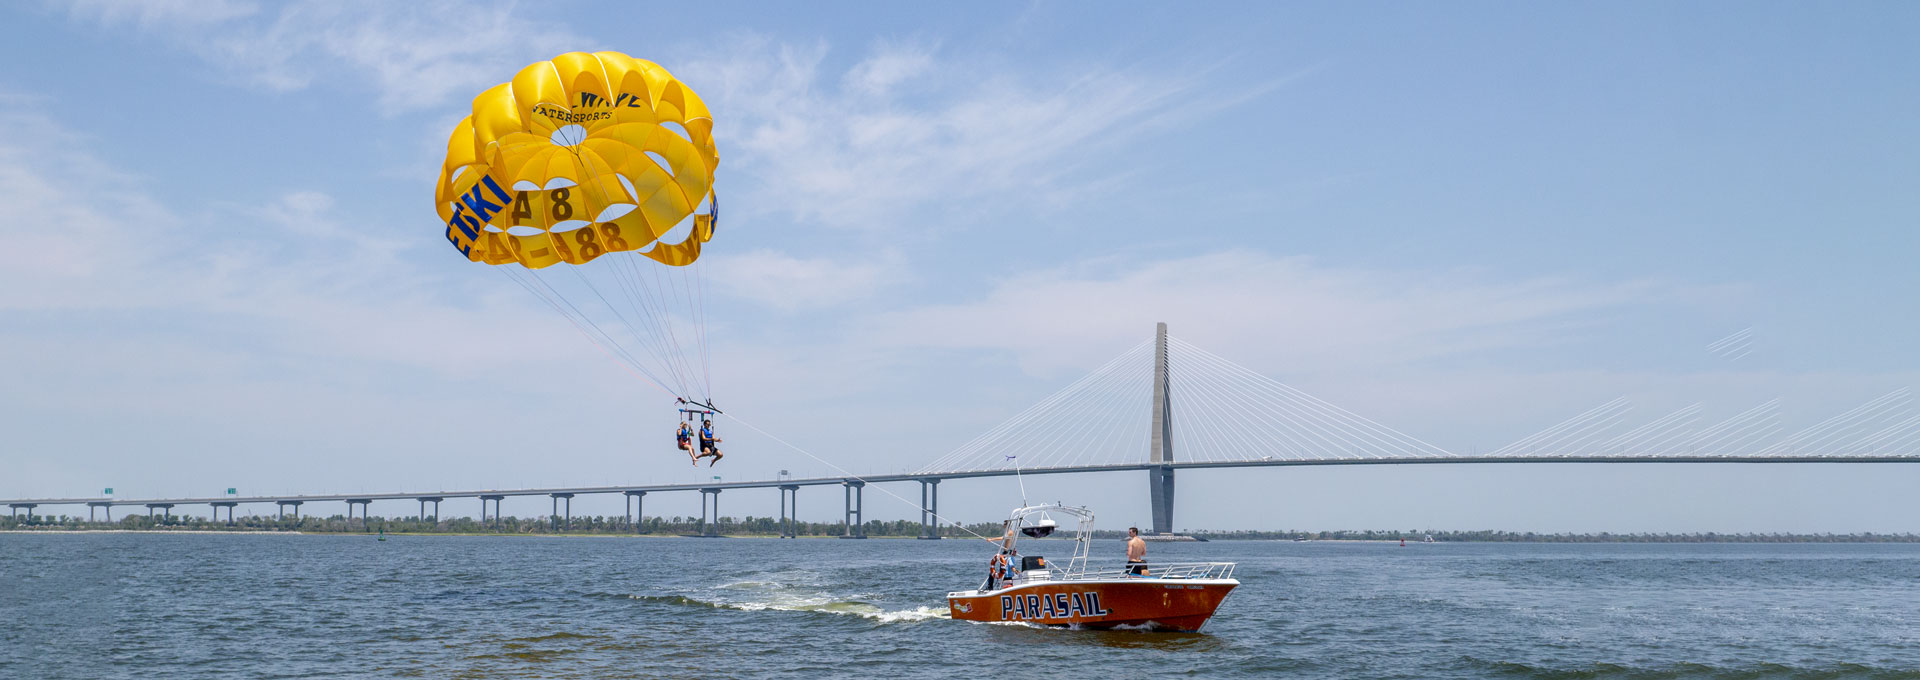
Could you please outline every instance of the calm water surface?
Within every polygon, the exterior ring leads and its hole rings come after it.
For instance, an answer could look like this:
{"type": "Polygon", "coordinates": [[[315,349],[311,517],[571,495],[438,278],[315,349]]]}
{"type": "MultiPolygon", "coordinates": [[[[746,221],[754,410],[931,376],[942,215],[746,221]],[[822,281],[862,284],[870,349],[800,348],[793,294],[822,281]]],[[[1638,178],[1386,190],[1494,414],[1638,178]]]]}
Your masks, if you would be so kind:
{"type": "MultiPolygon", "coordinates": [[[[963,677],[1119,676],[1480,678],[1577,677],[1920,677],[1920,545],[1640,545],[1388,544],[1233,542],[1151,545],[1153,560],[1237,560],[1242,584],[1202,635],[1067,631],[947,620],[942,593],[978,583],[988,553],[973,541],[456,537],[356,537],[275,535],[0,535],[0,678],[76,678],[963,677]]],[[[1065,543],[1046,542],[1029,553],[1065,553],[1065,543]]],[[[1123,546],[1110,540],[1096,548],[1117,559],[1123,546]]]]}

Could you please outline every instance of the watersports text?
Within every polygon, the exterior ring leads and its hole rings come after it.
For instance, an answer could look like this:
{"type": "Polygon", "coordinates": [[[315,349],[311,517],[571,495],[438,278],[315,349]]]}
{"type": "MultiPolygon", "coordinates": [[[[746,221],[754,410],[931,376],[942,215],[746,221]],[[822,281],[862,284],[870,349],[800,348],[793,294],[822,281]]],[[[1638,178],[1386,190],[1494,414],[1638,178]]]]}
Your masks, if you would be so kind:
{"type": "Polygon", "coordinates": [[[1110,612],[1101,605],[1099,592],[1061,592],[1049,594],[1001,595],[1002,620],[1025,620],[1094,617],[1106,617],[1110,612]]]}

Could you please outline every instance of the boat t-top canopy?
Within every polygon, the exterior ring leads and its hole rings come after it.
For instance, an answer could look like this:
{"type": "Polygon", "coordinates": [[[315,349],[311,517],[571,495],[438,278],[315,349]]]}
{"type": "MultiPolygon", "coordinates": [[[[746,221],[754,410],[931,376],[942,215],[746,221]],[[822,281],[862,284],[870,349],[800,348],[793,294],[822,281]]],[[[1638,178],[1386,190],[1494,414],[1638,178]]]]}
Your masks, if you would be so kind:
{"type": "Polygon", "coordinates": [[[1090,539],[1094,524],[1095,514],[1088,508],[1057,503],[1047,503],[1018,508],[1012,511],[1004,524],[1004,535],[1001,543],[1003,548],[1012,550],[1020,535],[1038,539],[1050,536],[1058,527],[1058,522],[1051,516],[1055,513],[1078,518],[1072,555],[1067,561],[1064,569],[1058,570],[1063,574],[1072,574],[1084,571],[1090,548],[1090,539]]]}

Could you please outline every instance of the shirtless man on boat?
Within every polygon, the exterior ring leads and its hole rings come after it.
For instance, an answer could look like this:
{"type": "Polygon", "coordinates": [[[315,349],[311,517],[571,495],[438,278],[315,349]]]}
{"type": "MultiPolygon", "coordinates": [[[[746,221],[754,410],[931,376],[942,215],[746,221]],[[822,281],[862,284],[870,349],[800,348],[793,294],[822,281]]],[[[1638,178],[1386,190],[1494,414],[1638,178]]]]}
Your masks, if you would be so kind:
{"type": "Polygon", "coordinates": [[[1144,539],[1140,537],[1137,527],[1129,527],[1129,538],[1127,542],[1127,560],[1126,569],[1130,575],[1146,576],[1150,575],[1145,559],[1146,547],[1144,539]]]}

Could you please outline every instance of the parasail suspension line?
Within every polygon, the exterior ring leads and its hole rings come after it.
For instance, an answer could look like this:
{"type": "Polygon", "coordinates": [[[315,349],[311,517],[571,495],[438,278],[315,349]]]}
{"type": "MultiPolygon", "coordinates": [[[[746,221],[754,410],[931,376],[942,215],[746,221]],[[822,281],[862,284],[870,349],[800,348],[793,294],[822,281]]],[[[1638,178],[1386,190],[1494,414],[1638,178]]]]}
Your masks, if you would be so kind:
{"type": "Polygon", "coordinates": [[[618,365],[670,396],[677,396],[661,382],[632,364],[630,358],[624,360],[606,347],[573,317],[568,315],[555,304],[523,281],[500,269],[504,275],[518,283],[555,310],[579,330],[595,347],[599,349],[618,365]]]}

